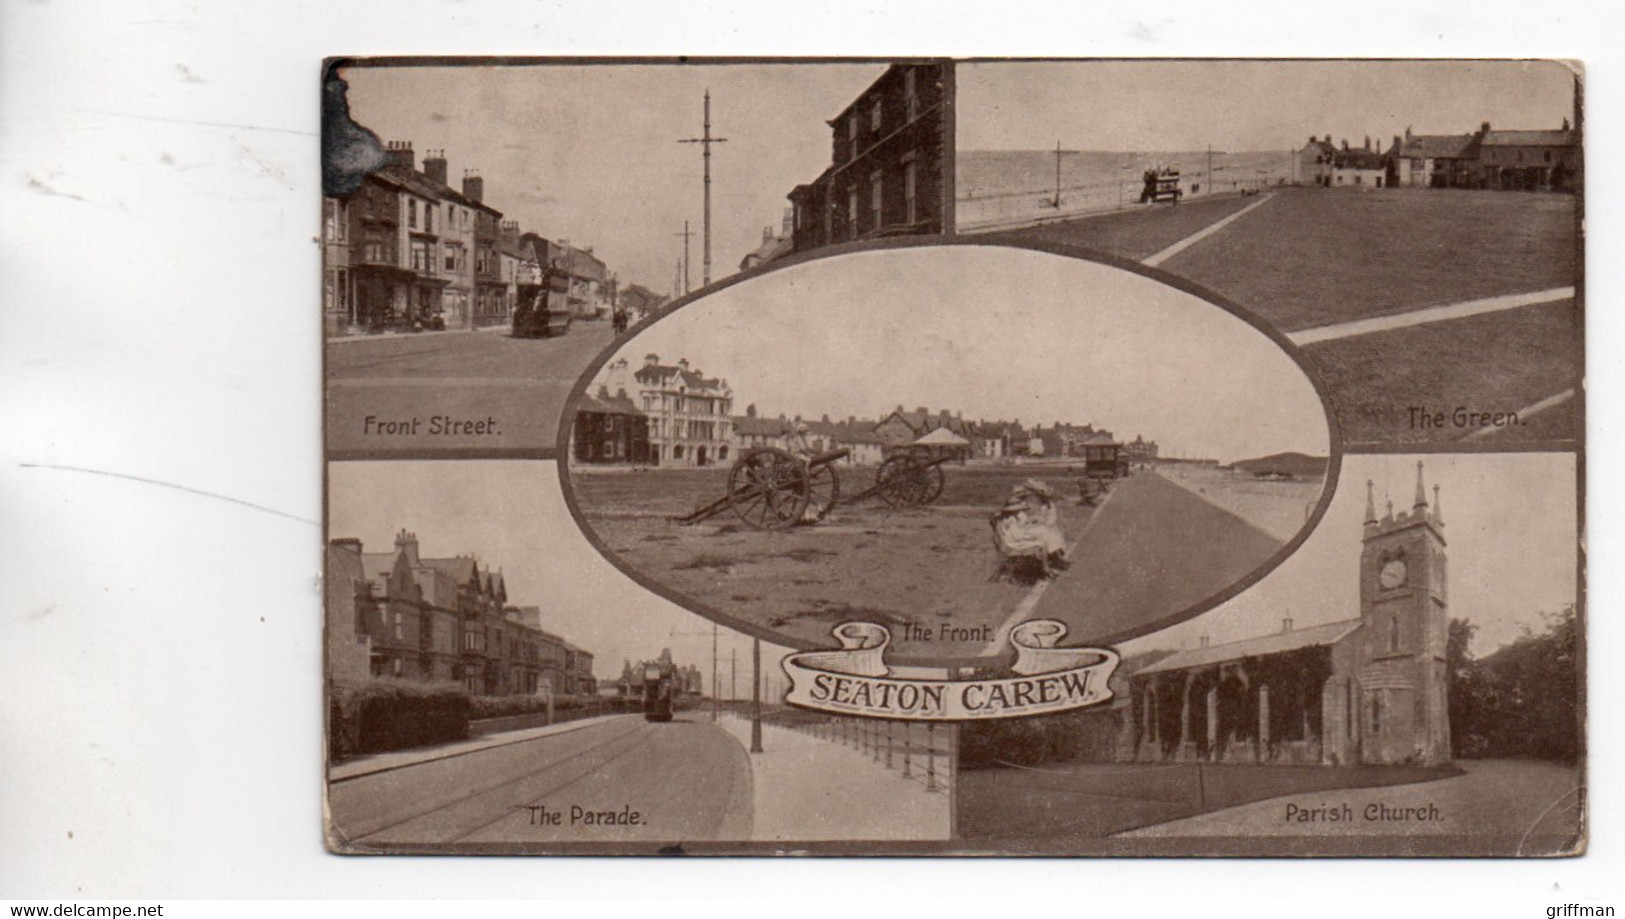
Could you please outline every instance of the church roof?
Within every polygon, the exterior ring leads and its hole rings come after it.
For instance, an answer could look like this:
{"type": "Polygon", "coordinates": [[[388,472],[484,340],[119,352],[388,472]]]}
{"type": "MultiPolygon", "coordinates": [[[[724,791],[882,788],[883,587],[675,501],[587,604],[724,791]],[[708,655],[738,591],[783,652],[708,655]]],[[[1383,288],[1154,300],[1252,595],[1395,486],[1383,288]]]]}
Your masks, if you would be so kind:
{"type": "Polygon", "coordinates": [[[1164,672],[1180,671],[1202,666],[1208,666],[1249,658],[1285,653],[1305,648],[1331,645],[1343,639],[1360,627],[1362,619],[1340,621],[1257,637],[1229,643],[1177,652],[1137,672],[1135,676],[1164,672]]]}

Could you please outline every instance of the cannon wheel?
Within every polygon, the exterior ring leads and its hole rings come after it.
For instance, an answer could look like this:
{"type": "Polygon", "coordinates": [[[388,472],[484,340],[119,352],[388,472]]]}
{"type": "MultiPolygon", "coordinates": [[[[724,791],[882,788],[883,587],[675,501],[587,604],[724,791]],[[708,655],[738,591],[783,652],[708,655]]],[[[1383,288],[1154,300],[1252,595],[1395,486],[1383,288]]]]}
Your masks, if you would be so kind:
{"type": "Polygon", "coordinates": [[[840,493],[839,478],[832,464],[825,464],[812,468],[809,479],[809,498],[808,509],[805,515],[808,523],[820,521],[837,505],[840,493]]]}
{"type": "Polygon", "coordinates": [[[764,447],[750,450],[735,463],[730,473],[729,490],[733,510],[742,521],[754,528],[772,530],[786,528],[801,520],[807,509],[811,494],[811,477],[806,465],[787,452],[776,448],[764,447]]]}
{"type": "Polygon", "coordinates": [[[877,470],[876,481],[880,496],[891,507],[922,506],[930,503],[940,496],[946,479],[939,465],[926,466],[911,455],[901,454],[886,459],[877,470]]]}

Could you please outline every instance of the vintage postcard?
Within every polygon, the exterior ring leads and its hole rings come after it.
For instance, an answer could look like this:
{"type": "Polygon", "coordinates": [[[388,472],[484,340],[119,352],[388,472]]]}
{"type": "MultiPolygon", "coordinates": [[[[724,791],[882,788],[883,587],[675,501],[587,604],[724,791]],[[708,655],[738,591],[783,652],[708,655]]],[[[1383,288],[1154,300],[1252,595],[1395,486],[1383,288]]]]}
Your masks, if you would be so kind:
{"type": "Polygon", "coordinates": [[[327,841],[336,853],[582,854],[1552,856],[1586,848],[1582,114],[1579,65],[1559,61],[511,59],[330,59],[323,72],[327,841]]]}

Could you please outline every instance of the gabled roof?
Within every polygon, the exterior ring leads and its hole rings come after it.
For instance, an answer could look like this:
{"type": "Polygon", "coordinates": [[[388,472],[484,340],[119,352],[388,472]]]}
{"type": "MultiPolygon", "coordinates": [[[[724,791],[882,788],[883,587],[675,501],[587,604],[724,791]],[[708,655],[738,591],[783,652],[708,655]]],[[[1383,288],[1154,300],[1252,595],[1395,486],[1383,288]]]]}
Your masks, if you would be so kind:
{"type": "Polygon", "coordinates": [[[693,371],[676,366],[655,364],[641,366],[634,374],[634,378],[641,382],[660,382],[677,375],[689,389],[716,389],[721,387],[722,380],[715,378],[707,378],[693,371]]]}
{"type": "Polygon", "coordinates": [[[1577,140],[1577,132],[1570,130],[1491,130],[1483,136],[1481,143],[1486,146],[1574,146],[1577,140]]]}
{"type": "Polygon", "coordinates": [[[1345,151],[1339,151],[1333,155],[1333,168],[1374,170],[1386,168],[1386,160],[1384,156],[1373,151],[1362,149],[1352,149],[1345,151]]]}
{"type": "Polygon", "coordinates": [[[1398,150],[1397,156],[1415,158],[1463,158],[1468,156],[1476,138],[1472,133],[1461,135],[1413,135],[1402,140],[1398,150]]]}
{"type": "Polygon", "coordinates": [[[1335,622],[1218,645],[1177,652],[1137,672],[1135,676],[1184,670],[1200,666],[1209,666],[1243,659],[1285,653],[1305,648],[1331,645],[1351,634],[1362,625],[1362,620],[1354,619],[1335,622]]]}
{"type": "Polygon", "coordinates": [[[421,559],[421,564],[425,567],[445,573],[460,585],[470,582],[477,578],[478,574],[477,566],[473,558],[466,557],[441,559],[421,559]]]}
{"type": "Polygon", "coordinates": [[[616,414],[638,416],[645,415],[624,392],[609,396],[606,388],[601,387],[597,394],[589,393],[583,395],[578,411],[590,412],[602,414],[616,414]]]}
{"type": "Polygon", "coordinates": [[[913,443],[921,445],[967,445],[969,441],[945,427],[938,427],[916,439],[913,443]]]}

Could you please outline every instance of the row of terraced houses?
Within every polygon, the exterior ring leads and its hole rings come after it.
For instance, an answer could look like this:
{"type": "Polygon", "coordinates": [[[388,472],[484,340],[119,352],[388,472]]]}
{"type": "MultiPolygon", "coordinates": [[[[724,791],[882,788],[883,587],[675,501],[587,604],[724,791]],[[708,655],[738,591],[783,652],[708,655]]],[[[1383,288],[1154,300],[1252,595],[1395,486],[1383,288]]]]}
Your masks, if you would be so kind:
{"type": "Polygon", "coordinates": [[[504,576],[469,556],[422,558],[416,533],[401,530],[391,551],[368,553],[358,539],[333,539],[328,546],[325,598],[328,679],[342,682],[377,677],[454,681],[477,695],[534,695],[548,690],[565,695],[595,695],[592,653],[543,628],[539,607],[510,605],[504,576]]]}
{"type": "MultiPolygon", "coordinates": [[[[483,177],[466,170],[457,189],[449,184],[449,164],[443,150],[429,150],[419,169],[411,142],[389,142],[384,166],[366,177],[360,189],[349,198],[324,198],[323,249],[325,328],[329,336],[410,329],[470,329],[508,324],[517,306],[542,294],[544,268],[568,276],[568,304],[577,318],[602,318],[617,307],[621,295],[614,275],[589,247],[576,247],[526,231],[486,200],[483,177]]],[[[626,292],[626,302],[641,315],[666,299],[636,286],[626,292]]]]}
{"type": "MultiPolygon", "coordinates": [[[[808,447],[815,452],[847,450],[846,465],[874,465],[882,461],[889,450],[920,446],[959,460],[1084,456],[1087,446],[1120,445],[1110,430],[1062,422],[1028,427],[1017,421],[966,420],[961,413],[919,407],[910,412],[901,405],[878,419],[761,416],[753,403],[740,415],[733,415],[734,394],[726,379],[709,377],[684,359],[664,365],[657,354],[649,354],[635,371],[624,358],[609,364],[579,404],[572,432],[571,456],[581,463],[665,466],[703,466],[731,462],[741,451],[760,446],[786,447],[803,424],[808,447]]],[[[1121,446],[1125,458],[1140,463],[1158,458],[1158,445],[1139,436],[1121,446]]]]}
{"type": "Polygon", "coordinates": [[[1387,150],[1368,136],[1360,146],[1353,146],[1345,139],[1334,145],[1331,135],[1313,137],[1294,155],[1294,181],[1300,184],[1326,186],[1415,187],[1571,191],[1578,187],[1581,170],[1581,150],[1579,136],[1566,119],[1556,130],[1497,130],[1484,121],[1477,132],[1453,135],[1419,135],[1408,128],[1403,136],[1395,136],[1387,150]]]}

